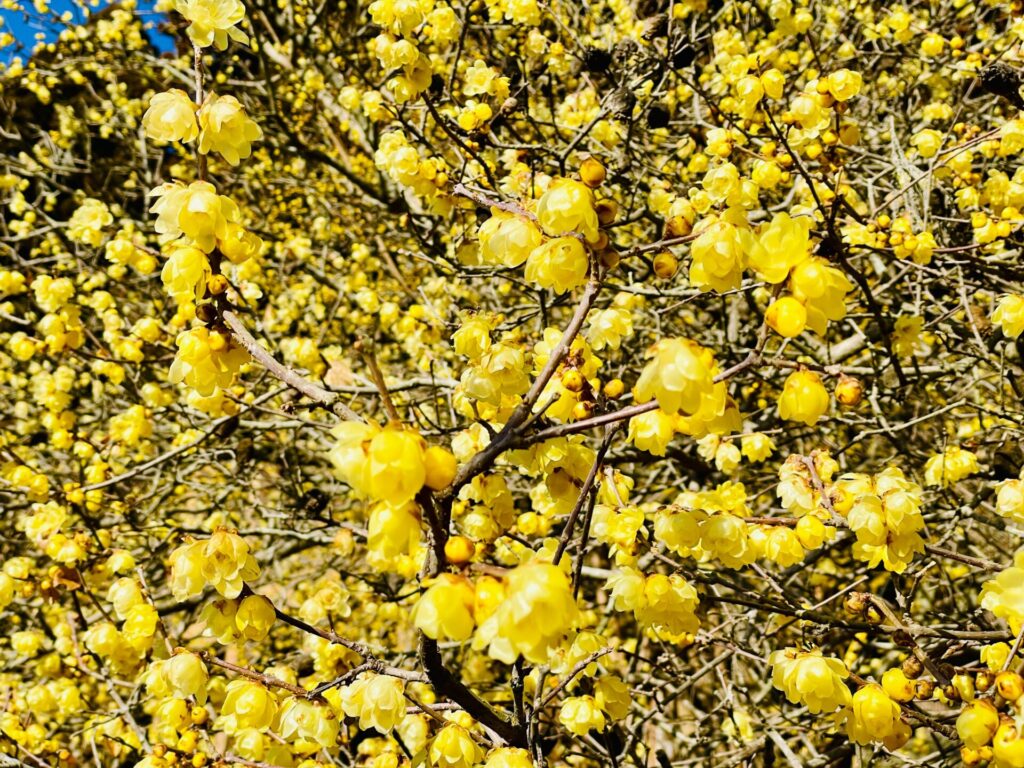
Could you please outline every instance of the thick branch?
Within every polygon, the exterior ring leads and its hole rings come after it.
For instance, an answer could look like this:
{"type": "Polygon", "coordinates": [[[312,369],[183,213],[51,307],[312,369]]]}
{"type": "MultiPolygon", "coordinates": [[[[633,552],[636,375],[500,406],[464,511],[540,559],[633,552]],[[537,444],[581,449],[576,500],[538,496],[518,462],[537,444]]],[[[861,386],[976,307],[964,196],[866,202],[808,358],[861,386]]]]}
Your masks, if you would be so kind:
{"type": "Polygon", "coordinates": [[[437,642],[421,634],[419,649],[420,660],[436,693],[458,704],[476,720],[511,746],[526,747],[526,731],[517,727],[479,698],[445,666],[437,642]]]}

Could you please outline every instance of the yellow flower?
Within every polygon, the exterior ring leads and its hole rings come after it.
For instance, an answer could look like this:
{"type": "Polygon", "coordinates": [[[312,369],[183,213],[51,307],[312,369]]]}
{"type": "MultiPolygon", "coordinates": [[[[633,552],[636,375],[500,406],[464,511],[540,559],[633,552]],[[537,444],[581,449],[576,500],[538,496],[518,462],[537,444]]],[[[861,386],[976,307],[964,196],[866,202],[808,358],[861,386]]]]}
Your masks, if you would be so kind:
{"type": "Polygon", "coordinates": [[[794,530],[783,526],[770,526],[765,535],[763,556],[768,560],[784,567],[789,567],[803,560],[805,553],[800,539],[794,530]]]}
{"type": "Polygon", "coordinates": [[[235,614],[235,622],[240,636],[247,640],[260,641],[264,639],[276,620],[276,614],[273,603],[267,598],[261,595],[249,595],[240,601],[235,614]]]}
{"type": "Polygon", "coordinates": [[[213,45],[219,50],[226,50],[228,38],[244,44],[248,44],[248,37],[234,26],[245,17],[245,8],[239,0],[175,0],[174,9],[191,23],[186,30],[193,43],[201,48],[213,45]]]}
{"type": "Polygon", "coordinates": [[[853,696],[847,712],[847,732],[850,739],[856,743],[864,745],[883,741],[895,733],[901,726],[901,707],[889,697],[880,685],[872,683],[861,687],[853,696]]]}
{"type": "Polygon", "coordinates": [[[484,764],[483,768],[534,768],[533,760],[528,751],[520,748],[502,747],[490,751],[484,764]]]}
{"type": "Polygon", "coordinates": [[[697,224],[694,232],[699,234],[690,247],[691,263],[689,274],[690,282],[700,288],[724,292],[739,287],[745,263],[744,243],[746,230],[741,230],[725,219],[707,218],[697,224]]]}
{"type": "Polygon", "coordinates": [[[668,414],[683,413],[690,416],[700,409],[702,398],[714,387],[713,376],[714,360],[711,352],[689,339],[663,339],[655,344],[647,355],[652,358],[643,370],[633,391],[638,403],[646,403],[655,398],[661,410],[668,414]]]}
{"type": "Polygon", "coordinates": [[[339,730],[338,719],[331,707],[304,698],[292,697],[286,700],[279,710],[279,731],[282,738],[291,741],[301,740],[313,742],[327,749],[336,745],[339,730]]]}
{"type": "Polygon", "coordinates": [[[1011,720],[1000,724],[993,738],[992,744],[993,748],[993,754],[997,768],[1024,768],[1024,731],[1011,720]]]}
{"type": "Polygon", "coordinates": [[[209,539],[187,543],[176,549],[170,556],[171,570],[171,590],[176,600],[183,601],[202,593],[206,586],[212,586],[225,597],[232,598],[237,597],[245,582],[256,578],[259,574],[259,567],[244,540],[234,532],[219,528],[209,539]]]}
{"type": "Polygon", "coordinates": [[[178,351],[170,369],[168,379],[173,383],[184,382],[203,396],[211,396],[218,387],[226,387],[231,384],[240,367],[249,360],[248,353],[217,332],[211,332],[204,326],[179,333],[176,340],[178,351]]]}
{"type": "Polygon", "coordinates": [[[935,156],[941,148],[943,137],[942,133],[934,129],[925,129],[918,132],[911,137],[911,144],[916,148],[919,155],[923,158],[930,158],[935,156]]]}
{"type": "Polygon", "coordinates": [[[165,660],[152,663],[146,675],[145,681],[148,689],[154,695],[160,697],[174,696],[180,698],[196,697],[200,704],[205,703],[207,696],[208,672],[205,664],[195,653],[181,652],[165,660]]]}
{"type": "Polygon", "coordinates": [[[780,417],[789,420],[802,422],[811,427],[827,412],[829,405],[829,396],[818,375],[810,371],[795,371],[788,376],[784,384],[783,392],[780,396],[778,408],[780,417]]]}
{"type": "Polygon", "coordinates": [[[50,313],[56,312],[66,305],[74,295],[75,291],[74,285],[68,277],[54,278],[49,275],[41,274],[32,281],[31,286],[34,292],[35,300],[41,309],[50,313]]]}
{"type": "Polygon", "coordinates": [[[1003,517],[1007,518],[1019,524],[1024,524],[1024,480],[1012,479],[1003,482],[999,485],[996,502],[996,512],[1003,517]]]}
{"type": "Polygon", "coordinates": [[[1004,335],[1012,339],[1018,338],[1024,330],[1024,295],[1010,294],[1002,297],[992,316],[992,322],[1000,327],[1004,335]]]}
{"type": "Polygon", "coordinates": [[[911,701],[914,697],[916,692],[914,681],[907,678],[900,667],[895,667],[887,670],[882,676],[882,686],[885,693],[892,699],[898,702],[906,702],[911,701]]]}
{"type": "Polygon", "coordinates": [[[236,204],[227,197],[217,194],[213,185],[207,182],[198,181],[185,186],[177,182],[161,185],[150,192],[150,196],[159,198],[149,210],[158,215],[155,229],[169,241],[183,235],[190,239],[196,247],[209,254],[216,245],[218,238],[224,239],[228,234],[228,224],[237,220],[240,215],[236,204]]]}
{"type": "Polygon", "coordinates": [[[243,678],[239,678],[227,683],[225,697],[220,709],[220,715],[214,723],[214,727],[230,734],[235,734],[244,729],[251,728],[263,730],[271,726],[278,709],[275,697],[269,690],[259,683],[243,678]]]}
{"type": "Polygon", "coordinates": [[[749,462],[756,463],[762,462],[770,456],[775,449],[775,445],[769,436],[759,432],[744,435],[741,439],[741,453],[749,462]]]}
{"type": "Polygon", "coordinates": [[[762,227],[759,234],[755,235],[748,230],[743,230],[743,243],[748,255],[749,265],[771,284],[784,282],[791,270],[810,256],[810,218],[805,216],[794,218],[783,212],[776,214],[768,225],[762,227]]]}
{"type": "Polygon", "coordinates": [[[173,248],[161,273],[161,277],[166,291],[178,306],[201,300],[205,293],[207,280],[212,272],[205,252],[197,248],[185,245],[180,245],[173,248]]]}
{"type": "Polygon", "coordinates": [[[982,607],[993,612],[999,618],[1003,618],[1008,622],[1013,633],[1019,633],[1024,625],[1024,547],[1015,553],[1014,564],[997,574],[994,578],[983,583],[980,597],[982,607]]]}
{"type": "Polygon", "coordinates": [[[189,95],[179,89],[172,89],[165,92],[157,93],[151,98],[149,107],[143,117],[143,127],[149,139],[168,142],[178,141],[189,142],[193,141],[199,133],[199,127],[196,120],[196,105],[189,95]]]}
{"type": "Polygon", "coordinates": [[[966,704],[957,719],[956,724],[957,733],[965,746],[974,749],[990,744],[997,731],[1000,722],[998,710],[987,700],[977,699],[966,704]]]}
{"type": "Polygon", "coordinates": [[[675,635],[685,632],[696,632],[699,627],[699,621],[695,612],[699,605],[696,589],[678,574],[665,575],[656,573],[645,577],[644,592],[641,603],[634,611],[636,618],[642,625],[675,635]]]}
{"type": "Polygon", "coordinates": [[[481,258],[485,264],[501,264],[508,267],[517,267],[527,260],[532,251],[541,245],[542,234],[534,223],[522,216],[492,208],[492,215],[479,227],[478,234],[481,258]]]}
{"type": "Polygon", "coordinates": [[[206,154],[212,151],[220,153],[230,165],[236,165],[251,154],[251,143],[262,138],[262,132],[259,126],[247,116],[244,109],[235,97],[210,94],[205,101],[199,111],[199,153],[206,154]]]}
{"type": "Polygon", "coordinates": [[[462,641],[466,640],[472,635],[475,624],[473,613],[475,598],[475,591],[471,582],[464,577],[451,574],[442,574],[422,595],[412,612],[414,625],[432,639],[462,641]]]}
{"type": "Polygon", "coordinates": [[[404,718],[406,705],[403,681],[393,677],[371,673],[363,673],[356,681],[341,691],[342,708],[347,716],[359,718],[360,729],[376,728],[381,734],[387,734],[404,718]]]}
{"type": "Polygon", "coordinates": [[[103,237],[103,228],[108,226],[113,222],[113,218],[107,206],[102,201],[92,198],[86,198],[72,215],[68,223],[68,235],[72,240],[95,247],[99,246],[103,237]]]}
{"type": "Polygon", "coordinates": [[[507,590],[504,600],[478,631],[475,645],[480,647],[489,644],[489,655],[505,663],[512,664],[520,654],[533,664],[546,663],[549,651],[556,646],[576,622],[578,611],[569,580],[564,571],[549,563],[534,560],[512,570],[507,576],[507,590]]]}
{"type": "Polygon", "coordinates": [[[700,545],[704,550],[730,568],[738,568],[750,564],[757,557],[750,536],[750,527],[740,518],[732,514],[713,514],[701,522],[700,531],[701,536],[700,545]]]}
{"type": "Polygon", "coordinates": [[[973,453],[957,446],[952,446],[945,449],[943,453],[934,455],[928,460],[924,468],[925,480],[925,485],[947,487],[970,475],[977,473],[980,469],[977,456],[973,453]]]}
{"type": "Polygon", "coordinates": [[[424,484],[426,476],[423,441],[419,435],[409,431],[389,427],[382,430],[372,437],[366,453],[366,489],[370,497],[396,506],[412,500],[424,484]]]}
{"type": "Polygon", "coordinates": [[[458,467],[458,463],[454,455],[448,450],[440,446],[430,446],[424,452],[423,457],[425,473],[425,485],[433,490],[441,490],[449,486],[455,478],[458,467]]]}
{"type": "Polygon", "coordinates": [[[428,753],[429,763],[432,768],[471,768],[482,759],[484,753],[466,729],[455,723],[450,723],[439,730],[430,743],[428,753]]]}
{"type": "Polygon", "coordinates": [[[854,286],[840,270],[828,264],[826,260],[819,257],[809,257],[794,267],[790,275],[790,287],[794,297],[803,304],[807,314],[807,325],[820,335],[824,334],[829,320],[840,320],[846,315],[845,296],[854,286]]]}
{"type": "Polygon", "coordinates": [[[539,222],[546,233],[553,236],[558,236],[574,233],[581,234],[589,243],[597,242],[599,234],[599,224],[592,191],[583,183],[564,178],[555,179],[538,201],[536,211],[539,222]]]}
{"type": "MultiPolygon", "coordinates": [[[[889,467],[853,492],[853,501],[847,513],[848,523],[858,537],[852,551],[856,557],[866,560],[873,567],[881,562],[890,571],[903,572],[915,554],[924,551],[924,542],[919,532],[925,528],[921,510],[921,487],[906,478],[897,467],[889,467]]],[[[845,483],[840,477],[839,487],[845,483]]]]}
{"type": "Polygon", "coordinates": [[[628,439],[640,450],[646,451],[656,456],[664,456],[668,446],[675,434],[673,418],[659,409],[638,415],[629,420],[628,439]]]}
{"type": "Polygon", "coordinates": [[[785,77],[783,73],[775,68],[770,68],[759,76],[765,93],[770,98],[776,100],[781,99],[785,83],[785,77]]]}
{"type": "Polygon", "coordinates": [[[585,337],[593,350],[598,351],[608,348],[613,349],[619,349],[623,338],[633,335],[632,315],[629,310],[621,307],[613,307],[603,310],[592,310],[587,317],[588,325],[585,337]]]}
{"type": "Polygon", "coordinates": [[[921,335],[924,324],[924,318],[917,316],[901,316],[896,319],[892,335],[892,343],[894,353],[901,356],[907,356],[924,353],[927,348],[922,342],[921,335]]]}
{"type": "Polygon", "coordinates": [[[592,730],[603,731],[606,725],[606,720],[604,714],[592,696],[574,696],[568,698],[564,701],[559,713],[559,722],[569,731],[575,735],[582,737],[592,730]]]}
{"type": "Polygon", "coordinates": [[[412,553],[420,540],[420,522],[416,505],[412,503],[393,505],[383,502],[374,506],[369,516],[367,543],[369,549],[380,558],[387,560],[412,553]]]}
{"type": "MultiPolygon", "coordinates": [[[[235,642],[242,638],[235,619],[239,601],[232,599],[216,599],[204,605],[200,619],[206,626],[205,635],[209,635],[217,638],[218,642],[225,644],[235,642]]],[[[200,593],[203,587],[201,583],[194,589],[200,593]]],[[[201,574],[196,573],[196,579],[201,578],[201,574]]]]}
{"type": "Polygon", "coordinates": [[[805,704],[812,715],[833,712],[849,704],[851,700],[850,692],[844,681],[850,673],[839,659],[823,656],[820,650],[802,652],[792,648],[774,651],[769,657],[774,687],[783,692],[791,703],[805,704]]]}
{"type": "Polygon", "coordinates": [[[532,250],[526,260],[525,278],[543,288],[549,288],[558,293],[563,293],[582,285],[585,281],[589,266],[589,261],[586,249],[577,238],[569,236],[552,239],[532,250]]]}
{"type": "Polygon", "coordinates": [[[503,398],[524,394],[529,388],[530,384],[525,354],[521,348],[501,343],[492,346],[488,352],[480,359],[479,364],[466,369],[460,379],[460,386],[467,397],[490,405],[501,406],[503,398]]]}
{"type": "Polygon", "coordinates": [[[596,681],[594,687],[594,694],[597,705],[613,720],[622,720],[627,716],[632,702],[628,685],[620,678],[616,676],[605,676],[596,681]]]}
{"type": "Polygon", "coordinates": [[[218,237],[218,246],[221,252],[234,264],[241,264],[259,253],[263,245],[263,241],[256,235],[248,231],[240,225],[229,221],[223,235],[218,237]]]}
{"type": "Polygon", "coordinates": [[[861,73],[847,69],[840,69],[830,74],[827,79],[828,92],[838,101],[846,101],[858,94],[862,86],[863,80],[861,73]]]}
{"type": "Polygon", "coordinates": [[[467,357],[474,361],[480,359],[491,347],[492,342],[490,337],[491,325],[485,318],[478,316],[472,316],[464,319],[458,330],[452,336],[453,346],[457,354],[467,357]]]}

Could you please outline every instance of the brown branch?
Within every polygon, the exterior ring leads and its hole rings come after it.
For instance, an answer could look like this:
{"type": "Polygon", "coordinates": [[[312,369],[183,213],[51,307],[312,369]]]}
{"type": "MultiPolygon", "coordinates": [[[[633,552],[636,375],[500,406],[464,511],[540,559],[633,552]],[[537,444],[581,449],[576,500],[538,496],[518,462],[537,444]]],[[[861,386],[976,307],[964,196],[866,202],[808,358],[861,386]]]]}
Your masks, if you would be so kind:
{"type": "Polygon", "coordinates": [[[526,735],[525,730],[516,726],[478,697],[446,667],[436,641],[421,634],[419,646],[419,656],[422,664],[436,693],[458,704],[476,720],[489,729],[510,746],[526,747],[526,735]]]}
{"type": "Polygon", "coordinates": [[[340,645],[356,653],[365,659],[364,665],[367,669],[382,674],[413,682],[426,682],[422,674],[387,665],[375,657],[365,645],[341,636],[332,631],[318,628],[287,614],[275,607],[276,618],[293,627],[326,640],[330,643],[340,645]]]}
{"type": "Polygon", "coordinates": [[[390,421],[396,424],[401,424],[401,418],[391,397],[382,372],[379,366],[370,341],[365,339],[361,339],[355,345],[356,349],[363,357],[369,370],[371,378],[380,396],[390,421]]]}
{"type": "Polygon", "coordinates": [[[207,651],[200,654],[203,660],[210,664],[238,674],[260,683],[267,687],[274,687],[286,690],[295,695],[309,698],[311,692],[301,687],[267,674],[257,672],[248,668],[217,658],[207,651]]]}
{"type": "Polygon", "coordinates": [[[250,355],[273,375],[281,381],[310,399],[320,404],[345,420],[354,421],[362,421],[361,417],[341,401],[339,395],[309,381],[290,368],[280,363],[266,350],[262,347],[233,310],[224,310],[221,315],[225,323],[231,331],[233,337],[250,355]]]}
{"type": "Polygon", "coordinates": [[[444,493],[446,499],[454,496],[462,486],[487,469],[500,454],[516,445],[520,436],[521,427],[527,422],[533,407],[543,390],[567,354],[601,288],[601,283],[596,271],[596,264],[591,264],[592,275],[585,288],[573,316],[558,343],[551,352],[547,362],[521,403],[515,408],[506,423],[492,441],[461,466],[452,484],[444,493]]]}

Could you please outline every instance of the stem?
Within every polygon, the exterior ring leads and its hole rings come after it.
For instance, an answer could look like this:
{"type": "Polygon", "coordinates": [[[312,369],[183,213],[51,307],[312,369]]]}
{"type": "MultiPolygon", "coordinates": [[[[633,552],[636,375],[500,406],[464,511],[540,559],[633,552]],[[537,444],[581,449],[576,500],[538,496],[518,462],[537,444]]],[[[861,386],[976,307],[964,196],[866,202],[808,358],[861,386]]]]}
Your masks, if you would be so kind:
{"type": "Polygon", "coordinates": [[[237,342],[248,351],[250,355],[274,376],[295,390],[327,408],[343,419],[351,421],[362,421],[361,417],[345,404],[340,401],[338,394],[330,391],[306,379],[293,370],[280,363],[266,350],[260,345],[233,310],[223,310],[222,318],[237,342]]]}

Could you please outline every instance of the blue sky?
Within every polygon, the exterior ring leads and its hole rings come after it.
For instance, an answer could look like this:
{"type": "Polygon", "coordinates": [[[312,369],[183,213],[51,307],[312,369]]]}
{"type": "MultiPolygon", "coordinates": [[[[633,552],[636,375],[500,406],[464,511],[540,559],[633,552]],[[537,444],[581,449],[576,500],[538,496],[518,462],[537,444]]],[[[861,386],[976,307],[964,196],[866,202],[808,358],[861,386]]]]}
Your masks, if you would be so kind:
{"type": "MultiPolygon", "coordinates": [[[[0,51],[0,61],[8,61],[15,55],[27,56],[36,41],[36,35],[41,32],[47,41],[55,39],[63,26],[59,23],[39,21],[38,14],[32,13],[32,18],[27,21],[23,14],[0,9],[0,17],[4,21],[1,29],[11,33],[16,41],[24,45],[25,51],[19,52],[16,45],[0,51]]],[[[52,0],[50,7],[58,16],[68,10],[72,13],[74,21],[79,23],[85,20],[86,16],[81,7],[70,0],[52,0]]],[[[137,6],[146,21],[155,23],[160,20],[160,15],[152,10],[154,4],[153,0],[139,0],[137,6]]],[[[150,37],[161,50],[170,50],[172,46],[170,38],[160,34],[154,28],[147,31],[150,37]]],[[[25,0],[25,4],[31,8],[31,0],[25,0]]]]}

